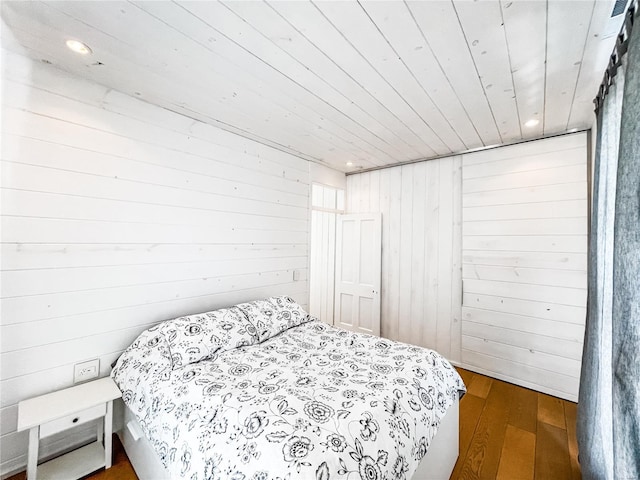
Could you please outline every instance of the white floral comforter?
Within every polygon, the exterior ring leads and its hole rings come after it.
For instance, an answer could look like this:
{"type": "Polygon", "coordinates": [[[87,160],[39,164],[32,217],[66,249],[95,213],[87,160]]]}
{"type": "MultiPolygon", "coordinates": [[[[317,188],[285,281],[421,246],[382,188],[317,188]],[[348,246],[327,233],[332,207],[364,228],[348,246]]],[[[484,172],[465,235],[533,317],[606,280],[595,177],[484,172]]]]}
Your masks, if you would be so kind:
{"type": "Polygon", "coordinates": [[[334,328],[314,319],[293,307],[284,315],[278,312],[278,302],[283,298],[267,300],[272,310],[268,317],[284,321],[283,327],[270,332],[259,328],[260,302],[167,322],[145,331],[120,358],[112,374],[123,393],[123,399],[137,417],[146,435],[173,478],[255,480],[279,479],[366,480],[411,478],[437,430],[443,416],[453,401],[465,388],[458,374],[444,358],[434,351],[334,328]]]}

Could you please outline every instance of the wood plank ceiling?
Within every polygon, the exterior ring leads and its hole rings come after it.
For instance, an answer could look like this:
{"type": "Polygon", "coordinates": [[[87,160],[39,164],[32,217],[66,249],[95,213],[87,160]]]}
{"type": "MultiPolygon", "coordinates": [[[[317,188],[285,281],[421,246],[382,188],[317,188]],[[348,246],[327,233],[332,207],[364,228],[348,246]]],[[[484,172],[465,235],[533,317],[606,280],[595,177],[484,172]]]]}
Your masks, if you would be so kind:
{"type": "Polygon", "coordinates": [[[170,2],[166,1],[100,2],[2,2],[3,46],[146,101],[242,135],[290,153],[346,171],[444,155],[483,146],[517,141],[577,129],[590,128],[593,122],[592,103],[624,15],[611,18],[614,0],[453,1],[239,2],[170,2]],[[94,53],[83,57],[65,48],[66,39],[76,39],[88,44],[94,53]],[[524,125],[531,119],[539,120],[535,126],[524,125]]]}

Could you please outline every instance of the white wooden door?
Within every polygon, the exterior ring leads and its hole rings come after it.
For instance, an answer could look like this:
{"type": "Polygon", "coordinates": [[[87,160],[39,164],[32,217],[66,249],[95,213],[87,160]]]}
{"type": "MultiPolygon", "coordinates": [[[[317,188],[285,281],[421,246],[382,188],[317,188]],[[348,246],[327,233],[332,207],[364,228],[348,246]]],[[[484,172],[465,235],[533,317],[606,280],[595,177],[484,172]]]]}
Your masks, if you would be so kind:
{"type": "Polygon", "coordinates": [[[336,235],[335,307],[334,324],[339,327],[362,333],[380,336],[380,293],[381,271],[381,213],[355,214],[338,216],[336,235]]]}

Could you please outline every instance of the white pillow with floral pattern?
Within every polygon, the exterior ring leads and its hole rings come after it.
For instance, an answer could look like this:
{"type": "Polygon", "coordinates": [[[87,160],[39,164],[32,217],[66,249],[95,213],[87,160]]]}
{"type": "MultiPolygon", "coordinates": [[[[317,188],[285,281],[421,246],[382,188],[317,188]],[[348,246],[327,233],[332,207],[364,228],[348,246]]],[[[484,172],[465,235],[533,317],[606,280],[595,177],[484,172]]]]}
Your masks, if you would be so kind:
{"type": "Polygon", "coordinates": [[[311,321],[312,317],[298,304],[291,298],[287,296],[279,296],[261,300],[254,301],[237,305],[247,316],[249,320],[256,328],[258,337],[258,344],[288,329],[302,324],[311,321]]]}
{"type": "Polygon", "coordinates": [[[258,343],[258,338],[256,330],[252,323],[248,321],[244,312],[236,307],[227,308],[183,317],[165,322],[160,326],[160,330],[165,337],[169,348],[174,369],[183,367],[212,357],[218,352],[258,343]]]}

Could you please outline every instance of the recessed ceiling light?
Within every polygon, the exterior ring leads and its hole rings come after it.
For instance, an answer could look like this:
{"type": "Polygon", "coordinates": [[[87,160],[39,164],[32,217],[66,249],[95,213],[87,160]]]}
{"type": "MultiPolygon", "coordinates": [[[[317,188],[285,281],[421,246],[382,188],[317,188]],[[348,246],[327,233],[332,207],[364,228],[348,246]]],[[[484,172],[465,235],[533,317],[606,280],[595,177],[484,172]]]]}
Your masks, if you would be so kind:
{"type": "Polygon", "coordinates": [[[354,165],[353,162],[346,162],[346,166],[350,167],[354,165]]]}
{"type": "Polygon", "coordinates": [[[527,127],[533,127],[539,124],[539,120],[534,118],[527,121],[524,125],[527,127]]]}
{"type": "Polygon", "coordinates": [[[71,39],[66,41],[66,44],[69,49],[77,53],[85,55],[87,54],[91,54],[92,52],[91,48],[85,44],[79,41],[71,39]]]}
{"type": "Polygon", "coordinates": [[[578,131],[578,128],[573,128],[569,130],[569,133],[574,133],[578,131]]]}

